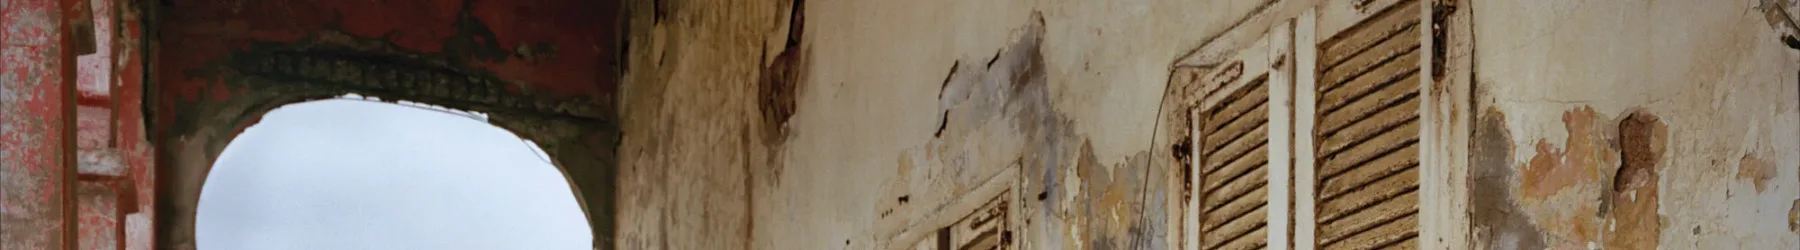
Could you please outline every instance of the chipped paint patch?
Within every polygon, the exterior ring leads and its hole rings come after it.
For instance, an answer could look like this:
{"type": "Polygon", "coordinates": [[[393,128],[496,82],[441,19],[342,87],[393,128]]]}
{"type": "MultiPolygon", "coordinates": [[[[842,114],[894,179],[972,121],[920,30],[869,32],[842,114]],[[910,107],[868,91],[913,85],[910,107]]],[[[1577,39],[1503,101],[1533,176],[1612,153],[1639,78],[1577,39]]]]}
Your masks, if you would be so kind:
{"type": "Polygon", "coordinates": [[[1742,181],[1752,183],[1757,193],[1761,193],[1765,191],[1770,181],[1774,179],[1777,171],[1774,164],[1766,160],[1761,159],[1752,155],[1746,154],[1740,159],[1737,171],[1736,178],[1742,181]]]}
{"type": "Polygon", "coordinates": [[[1796,199],[1790,206],[1790,211],[1788,215],[1790,232],[1800,233],[1800,199],[1796,199]]]}
{"type": "Polygon", "coordinates": [[[1590,107],[1585,107],[1565,112],[1563,119],[1569,134],[1564,149],[1558,149],[1547,141],[1540,139],[1536,147],[1537,154],[1522,170],[1525,174],[1522,180],[1521,187],[1526,198],[1543,199],[1576,185],[1597,180],[1602,177],[1600,167],[1604,165],[1610,165],[1616,162],[1604,134],[1597,121],[1604,119],[1590,107]]]}
{"type": "Polygon", "coordinates": [[[1133,234],[1147,225],[1142,212],[1144,194],[1141,185],[1145,183],[1142,172],[1148,165],[1148,151],[1143,151],[1128,157],[1127,161],[1119,165],[1107,166],[1098,162],[1091,142],[1083,139],[1079,160],[1076,167],[1078,176],[1085,182],[1081,200],[1086,202],[1080,205],[1085,212],[1085,227],[1092,230],[1087,231],[1088,235],[1080,235],[1084,239],[1088,240],[1084,246],[1090,249],[1139,249],[1150,241],[1146,234],[1133,234]]]}
{"type": "Polygon", "coordinates": [[[1611,145],[1607,126],[1603,126],[1602,121],[1608,120],[1592,108],[1586,106],[1564,112],[1563,116],[1567,137],[1562,150],[1543,139],[1539,139],[1535,149],[1537,154],[1527,163],[1517,168],[1521,179],[1517,190],[1518,202],[1533,219],[1534,223],[1542,227],[1553,248],[1584,248],[1600,238],[1600,232],[1609,226],[1597,216],[1602,215],[1605,208],[1597,199],[1604,201],[1607,193],[1602,191],[1609,183],[1610,174],[1617,166],[1618,153],[1611,145]]]}

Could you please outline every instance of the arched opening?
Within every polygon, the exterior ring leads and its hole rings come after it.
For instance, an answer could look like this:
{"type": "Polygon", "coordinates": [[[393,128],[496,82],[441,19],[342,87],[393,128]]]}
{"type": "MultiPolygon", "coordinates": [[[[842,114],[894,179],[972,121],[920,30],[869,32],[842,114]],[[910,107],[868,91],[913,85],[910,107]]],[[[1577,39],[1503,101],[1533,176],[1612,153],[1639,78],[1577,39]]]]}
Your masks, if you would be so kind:
{"type": "Polygon", "coordinates": [[[201,249],[591,249],[593,240],[587,220],[564,175],[537,146],[483,120],[486,116],[414,105],[336,99],[289,104],[266,113],[257,125],[246,129],[227,146],[208,173],[200,195],[196,225],[197,246],[201,249]]]}

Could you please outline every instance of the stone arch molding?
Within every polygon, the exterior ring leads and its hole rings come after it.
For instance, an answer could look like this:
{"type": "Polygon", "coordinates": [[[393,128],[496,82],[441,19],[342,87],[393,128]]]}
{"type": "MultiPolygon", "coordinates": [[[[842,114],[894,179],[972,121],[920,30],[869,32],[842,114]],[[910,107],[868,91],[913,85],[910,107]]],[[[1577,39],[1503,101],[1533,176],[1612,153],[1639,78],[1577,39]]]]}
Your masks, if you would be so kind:
{"type": "Polygon", "coordinates": [[[546,93],[532,93],[479,70],[450,66],[454,60],[343,45],[252,45],[252,49],[231,54],[204,71],[220,80],[226,97],[176,107],[174,125],[161,146],[158,173],[159,192],[157,222],[158,249],[195,249],[195,221],[200,191],[216,160],[230,142],[269,111],[284,105],[356,94],[391,101],[408,101],[489,114],[489,123],[531,141],[544,150],[569,183],[593,233],[594,249],[612,249],[617,174],[614,148],[617,144],[618,130],[607,106],[589,99],[557,97],[546,93]]]}

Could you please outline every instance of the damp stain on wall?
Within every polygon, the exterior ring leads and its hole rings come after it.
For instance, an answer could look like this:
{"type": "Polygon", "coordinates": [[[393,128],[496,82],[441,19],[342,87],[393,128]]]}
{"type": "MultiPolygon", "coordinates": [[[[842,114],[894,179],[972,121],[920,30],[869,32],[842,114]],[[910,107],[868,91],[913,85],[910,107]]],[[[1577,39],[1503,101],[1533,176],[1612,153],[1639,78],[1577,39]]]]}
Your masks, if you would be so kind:
{"type": "Polygon", "coordinates": [[[1497,109],[1490,108],[1479,117],[1474,129],[1470,146],[1471,220],[1480,244],[1485,245],[1487,249],[1506,250],[1529,249],[1545,249],[1545,244],[1541,230],[1525,213],[1516,201],[1513,189],[1518,174],[1514,170],[1512,137],[1506,123],[1506,114],[1497,109]]]}
{"type": "MultiPolygon", "coordinates": [[[[1041,46],[1045,35],[1043,17],[1035,14],[1025,27],[1019,28],[1013,40],[990,57],[946,62],[948,68],[938,91],[938,114],[943,115],[925,144],[901,152],[904,163],[896,181],[910,184],[894,185],[876,210],[884,225],[933,220],[938,214],[917,211],[940,207],[982,184],[979,180],[1002,167],[1017,168],[1019,175],[1013,187],[1018,203],[1018,235],[1021,249],[1042,248],[1140,249],[1156,247],[1162,236],[1156,234],[1167,213],[1147,204],[1165,189],[1159,185],[1146,185],[1157,179],[1145,175],[1154,172],[1149,147],[1127,156],[1123,162],[1104,163],[1088,136],[1074,132],[1074,121],[1060,113],[1052,103],[1055,98],[1041,46]],[[990,164],[1003,161],[1013,163],[1009,167],[990,164]]],[[[879,231],[897,244],[909,244],[903,234],[879,231]]]]}

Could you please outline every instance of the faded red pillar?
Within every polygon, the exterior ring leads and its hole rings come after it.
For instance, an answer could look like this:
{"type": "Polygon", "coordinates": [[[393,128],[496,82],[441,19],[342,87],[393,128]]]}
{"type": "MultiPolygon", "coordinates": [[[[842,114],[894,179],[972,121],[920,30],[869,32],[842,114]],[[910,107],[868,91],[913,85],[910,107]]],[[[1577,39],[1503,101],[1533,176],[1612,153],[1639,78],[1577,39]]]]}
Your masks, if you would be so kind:
{"type": "Polygon", "coordinates": [[[78,249],[119,250],[134,249],[151,249],[150,202],[153,195],[151,148],[143,132],[142,88],[144,56],[140,14],[131,1],[107,0],[91,0],[91,36],[77,35],[74,41],[79,44],[85,40],[93,43],[77,58],[76,139],[78,163],[77,187],[79,234],[78,249]]]}
{"type": "Polygon", "coordinates": [[[124,218],[115,218],[125,232],[124,249],[151,249],[155,246],[153,241],[155,188],[154,177],[154,150],[148,136],[144,109],[146,69],[150,55],[143,22],[148,13],[142,7],[155,3],[147,1],[106,0],[114,10],[117,26],[112,29],[111,58],[105,61],[113,64],[110,77],[114,80],[108,96],[112,100],[113,130],[109,138],[115,142],[114,148],[124,169],[123,176],[131,181],[130,187],[118,190],[125,194],[119,201],[124,218]]]}
{"type": "Polygon", "coordinates": [[[74,237],[72,191],[74,172],[72,152],[73,70],[64,17],[69,0],[0,0],[0,60],[0,249],[65,249],[73,247],[74,237]]]}

